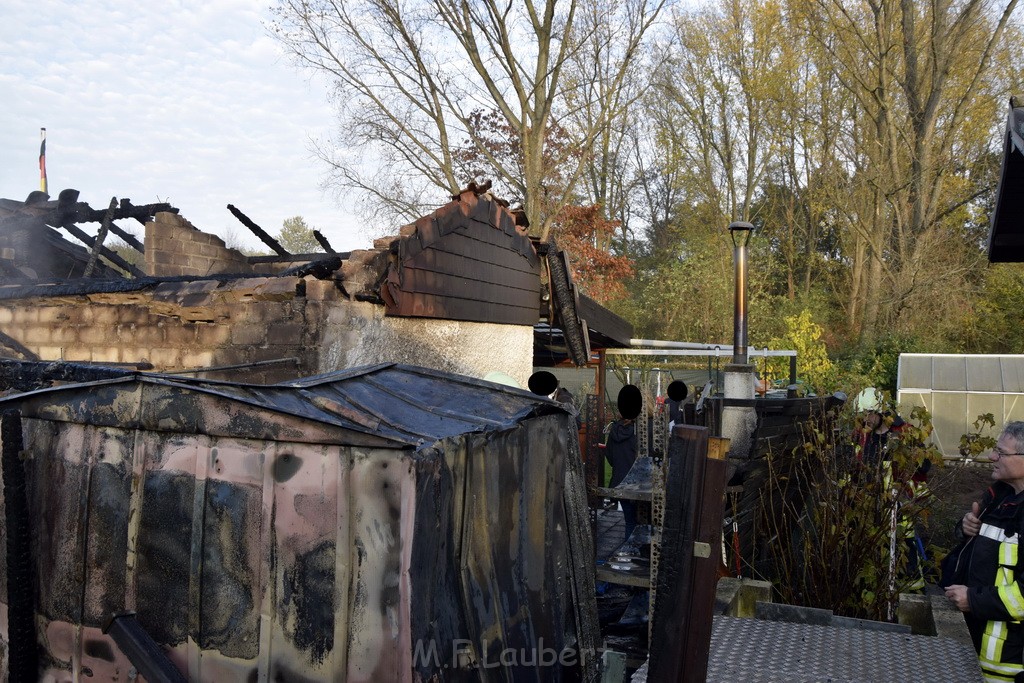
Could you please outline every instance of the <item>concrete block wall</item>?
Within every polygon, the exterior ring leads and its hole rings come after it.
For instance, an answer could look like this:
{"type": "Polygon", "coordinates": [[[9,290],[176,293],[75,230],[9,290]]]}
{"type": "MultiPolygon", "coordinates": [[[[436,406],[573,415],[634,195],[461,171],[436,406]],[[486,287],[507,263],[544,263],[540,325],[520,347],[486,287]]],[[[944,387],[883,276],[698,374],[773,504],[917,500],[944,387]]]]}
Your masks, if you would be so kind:
{"type": "Polygon", "coordinates": [[[293,358],[297,360],[229,372],[198,373],[194,376],[262,383],[281,381],[318,373],[318,351],[325,304],[341,298],[333,282],[290,278],[249,278],[218,282],[165,283],[144,292],[106,293],[0,302],[0,330],[18,341],[42,359],[100,363],[150,363],[155,371],[174,372],[293,358]]]}
{"type": "Polygon", "coordinates": [[[407,363],[481,378],[493,370],[508,373],[525,387],[533,365],[533,327],[385,316],[383,306],[347,299],[338,281],[291,277],[251,277],[226,280],[164,282],[149,290],[0,301],[0,330],[43,360],[125,364],[149,363],[160,373],[249,364],[248,369],[194,374],[194,376],[258,383],[271,383],[357,366],[388,362],[407,363]],[[291,359],[284,363],[263,363],[291,359]]]}
{"type": "Polygon", "coordinates": [[[167,212],[156,213],[155,220],[145,225],[145,272],[152,276],[203,276],[222,273],[237,274],[247,274],[253,271],[245,256],[237,250],[228,248],[219,237],[200,231],[179,215],[167,212]]]}

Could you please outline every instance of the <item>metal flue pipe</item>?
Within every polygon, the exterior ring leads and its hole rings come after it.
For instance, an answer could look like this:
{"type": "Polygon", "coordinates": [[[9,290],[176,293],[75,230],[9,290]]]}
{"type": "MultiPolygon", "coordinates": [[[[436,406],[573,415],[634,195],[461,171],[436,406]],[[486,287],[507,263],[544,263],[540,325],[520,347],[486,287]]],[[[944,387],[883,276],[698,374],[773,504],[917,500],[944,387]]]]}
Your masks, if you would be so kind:
{"type": "Polygon", "coordinates": [[[728,226],[734,247],[735,284],[734,295],[734,313],[733,364],[742,365],[748,364],[747,340],[747,313],[748,245],[754,226],[747,222],[733,222],[728,226]]]}

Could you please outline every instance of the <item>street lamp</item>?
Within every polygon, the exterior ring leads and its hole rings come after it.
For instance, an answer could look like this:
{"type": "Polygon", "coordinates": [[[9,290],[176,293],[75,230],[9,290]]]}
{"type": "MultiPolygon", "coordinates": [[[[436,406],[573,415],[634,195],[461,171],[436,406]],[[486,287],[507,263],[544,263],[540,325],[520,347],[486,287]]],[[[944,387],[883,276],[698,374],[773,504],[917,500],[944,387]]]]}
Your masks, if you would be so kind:
{"type": "Polygon", "coordinates": [[[732,222],[728,227],[734,248],[735,283],[734,296],[734,314],[733,365],[748,365],[747,342],[747,249],[754,227],[750,222],[732,222]]]}

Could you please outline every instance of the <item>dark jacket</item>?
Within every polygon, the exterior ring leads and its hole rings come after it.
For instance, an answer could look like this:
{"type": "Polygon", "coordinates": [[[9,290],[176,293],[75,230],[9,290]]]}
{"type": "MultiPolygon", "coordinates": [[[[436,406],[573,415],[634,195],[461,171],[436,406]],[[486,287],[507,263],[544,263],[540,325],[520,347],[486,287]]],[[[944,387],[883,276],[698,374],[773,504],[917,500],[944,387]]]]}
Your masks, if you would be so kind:
{"type": "MultiPolygon", "coordinates": [[[[960,555],[956,576],[967,586],[970,611],[964,614],[976,648],[981,649],[983,633],[988,622],[1007,622],[1007,637],[1003,646],[1001,661],[1020,664],[1024,653],[1024,635],[1021,624],[1012,622],[1022,616],[1010,613],[995,584],[999,560],[1000,541],[980,534],[968,540],[960,555]]],[[[995,482],[984,495],[980,504],[982,524],[1003,531],[1008,537],[1018,533],[1024,541],[1024,514],[1024,492],[1018,494],[1005,482],[995,482]]],[[[1019,553],[1013,575],[1014,581],[1020,586],[1024,577],[1024,553],[1019,553]]]]}
{"type": "Polygon", "coordinates": [[[884,459],[884,455],[890,436],[899,436],[906,424],[900,416],[894,415],[888,431],[883,433],[858,431],[855,435],[854,440],[855,444],[860,446],[858,453],[858,458],[871,468],[878,465],[879,461],[884,459]]]}
{"type": "Polygon", "coordinates": [[[623,480],[633,464],[637,456],[637,447],[635,425],[634,421],[619,420],[611,424],[607,439],[605,454],[612,467],[612,475],[609,487],[615,487],[623,480]]]}

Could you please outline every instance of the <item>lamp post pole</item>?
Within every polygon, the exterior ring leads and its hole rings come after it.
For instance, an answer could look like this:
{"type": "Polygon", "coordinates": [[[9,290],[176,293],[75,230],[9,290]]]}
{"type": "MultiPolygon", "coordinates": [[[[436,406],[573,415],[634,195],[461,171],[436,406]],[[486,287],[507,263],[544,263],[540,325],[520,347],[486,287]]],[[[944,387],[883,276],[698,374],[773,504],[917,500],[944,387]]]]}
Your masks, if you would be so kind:
{"type": "Polygon", "coordinates": [[[730,449],[728,454],[729,476],[744,468],[745,460],[751,457],[754,431],[756,427],[756,413],[750,403],[740,403],[755,397],[753,367],[749,364],[747,340],[747,307],[748,247],[754,226],[746,222],[733,222],[728,228],[734,247],[735,280],[734,301],[734,329],[732,362],[724,367],[724,402],[721,421],[721,436],[730,439],[730,449]]]}
{"type": "Polygon", "coordinates": [[[733,365],[748,365],[747,338],[747,311],[748,247],[754,226],[747,222],[733,222],[728,227],[734,247],[734,268],[735,272],[734,307],[733,365]]]}

